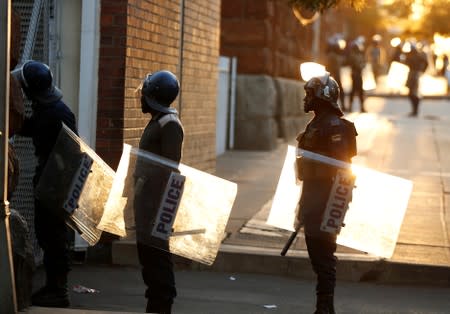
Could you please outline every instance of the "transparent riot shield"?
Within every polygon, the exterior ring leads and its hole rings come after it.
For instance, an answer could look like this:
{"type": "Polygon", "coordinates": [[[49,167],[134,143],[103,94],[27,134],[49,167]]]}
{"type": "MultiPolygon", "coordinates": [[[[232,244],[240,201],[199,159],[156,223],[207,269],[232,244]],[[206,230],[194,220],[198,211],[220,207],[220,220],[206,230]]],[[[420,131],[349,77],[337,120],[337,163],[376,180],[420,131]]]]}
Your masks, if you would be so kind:
{"type": "Polygon", "coordinates": [[[209,265],[213,263],[215,259],[224,235],[225,228],[237,193],[237,185],[233,183],[182,164],[178,164],[172,161],[151,153],[124,145],[122,157],[117,170],[115,179],[106,208],[107,212],[123,212],[126,230],[125,239],[133,240],[209,265]]]}
{"type": "Polygon", "coordinates": [[[412,181],[383,173],[363,167],[350,164],[308,151],[289,147],[284,168],[280,178],[267,222],[271,225],[288,230],[294,230],[294,220],[300,194],[295,197],[289,194],[295,190],[295,173],[293,163],[295,159],[294,150],[298,157],[306,158],[337,167],[342,170],[343,178],[336,177],[334,191],[330,195],[321,228],[323,232],[337,233],[337,244],[349,247],[381,257],[386,258],[392,257],[412,190],[412,181]],[[342,192],[351,185],[354,186],[350,198],[347,191],[342,192]],[[342,180],[341,185],[337,184],[336,180],[342,180]],[[349,182],[344,180],[355,180],[349,182]]]}
{"type": "Polygon", "coordinates": [[[65,125],[63,125],[52,152],[46,164],[35,191],[35,195],[45,207],[65,217],[67,224],[80,233],[81,237],[91,245],[97,244],[102,232],[97,226],[103,215],[106,202],[114,180],[114,172],[96,153],[65,125]]]}
{"type": "Polygon", "coordinates": [[[287,150],[285,159],[278,183],[276,191],[273,198],[271,210],[268,217],[267,223],[273,226],[291,231],[294,231],[294,222],[296,214],[297,203],[298,203],[302,185],[297,183],[295,168],[296,154],[296,150],[294,146],[289,145],[287,150]]]}
{"type": "Polygon", "coordinates": [[[401,62],[393,61],[390,66],[387,77],[387,81],[386,83],[388,88],[394,91],[400,92],[405,86],[407,79],[409,71],[409,67],[404,64],[400,63],[401,62]]]}

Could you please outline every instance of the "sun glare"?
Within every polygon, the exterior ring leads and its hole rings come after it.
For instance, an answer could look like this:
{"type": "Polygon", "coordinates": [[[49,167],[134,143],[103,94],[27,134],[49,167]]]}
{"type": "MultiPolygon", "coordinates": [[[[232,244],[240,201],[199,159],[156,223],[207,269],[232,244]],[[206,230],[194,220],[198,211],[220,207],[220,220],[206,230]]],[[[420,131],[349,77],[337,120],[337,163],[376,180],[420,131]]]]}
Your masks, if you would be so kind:
{"type": "Polygon", "coordinates": [[[305,62],[300,65],[300,70],[301,78],[305,81],[307,81],[313,77],[325,75],[326,71],[325,67],[323,65],[313,62],[305,62]]]}
{"type": "Polygon", "coordinates": [[[411,10],[412,12],[410,16],[413,21],[417,21],[421,19],[423,17],[425,10],[425,6],[423,2],[423,0],[415,0],[415,1],[411,6],[411,10]]]}

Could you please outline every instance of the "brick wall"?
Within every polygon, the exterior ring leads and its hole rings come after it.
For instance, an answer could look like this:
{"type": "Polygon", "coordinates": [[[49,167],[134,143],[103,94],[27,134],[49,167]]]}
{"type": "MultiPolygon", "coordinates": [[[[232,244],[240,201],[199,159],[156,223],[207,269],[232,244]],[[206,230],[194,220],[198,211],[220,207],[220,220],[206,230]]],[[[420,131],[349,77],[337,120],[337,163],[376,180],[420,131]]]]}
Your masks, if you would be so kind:
{"type": "Polygon", "coordinates": [[[97,153],[115,170],[119,161],[122,148],[123,136],[123,111],[126,40],[126,21],[127,4],[127,0],[117,0],[115,1],[101,1],[101,7],[100,30],[100,55],[99,62],[97,128],[96,149],[97,153]]]}
{"type": "Polygon", "coordinates": [[[216,154],[215,150],[216,128],[216,105],[218,74],[220,27],[220,0],[191,0],[186,2],[185,31],[184,54],[183,88],[181,116],[185,127],[186,136],[184,150],[184,160],[193,167],[211,172],[215,170],[215,162],[216,154]]]}
{"type": "Polygon", "coordinates": [[[298,79],[298,72],[299,64],[309,58],[312,36],[312,26],[301,26],[292,13],[287,0],[228,0],[222,2],[221,41],[220,54],[228,56],[236,56],[238,60],[238,74],[262,74],[279,77],[298,79]]]}
{"type": "Polygon", "coordinates": [[[119,0],[119,1],[102,1],[101,22],[101,47],[99,81],[99,104],[97,130],[97,151],[114,169],[119,161],[123,142],[136,146],[144,128],[151,116],[142,114],[140,107],[139,96],[135,91],[146,73],[164,69],[169,70],[176,74],[182,83],[181,98],[183,104],[179,105],[180,96],[175,101],[174,105],[180,112],[185,131],[185,138],[182,162],[206,171],[213,171],[215,167],[215,113],[218,70],[220,13],[220,0],[209,1],[193,0],[185,0],[184,50],[183,50],[182,77],[180,73],[180,0],[119,0]]]}
{"type": "Polygon", "coordinates": [[[149,114],[143,114],[141,110],[140,99],[140,95],[136,90],[147,73],[157,71],[162,69],[171,71],[179,77],[178,68],[179,48],[180,44],[179,33],[180,8],[178,1],[150,1],[128,0],[128,25],[126,41],[127,49],[126,47],[125,94],[123,106],[124,112],[124,142],[137,147],[142,133],[143,129],[151,117],[149,114]]]}

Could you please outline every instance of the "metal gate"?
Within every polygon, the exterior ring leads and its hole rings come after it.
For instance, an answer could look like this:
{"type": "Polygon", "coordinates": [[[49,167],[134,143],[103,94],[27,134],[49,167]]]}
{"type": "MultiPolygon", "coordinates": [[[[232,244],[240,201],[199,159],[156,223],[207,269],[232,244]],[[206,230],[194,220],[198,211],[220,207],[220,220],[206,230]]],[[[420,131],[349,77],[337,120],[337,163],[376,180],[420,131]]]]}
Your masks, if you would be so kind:
{"type": "MultiPolygon", "coordinates": [[[[49,35],[48,23],[51,13],[50,1],[46,0],[37,1],[31,0],[14,0],[12,3],[13,9],[21,16],[21,61],[32,59],[48,63],[48,51],[49,35]]],[[[34,147],[31,139],[17,136],[10,140],[14,145],[20,164],[19,182],[11,201],[11,207],[18,211],[26,219],[30,232],[29,236],[33,244],[36,263],[40,263],[42,259],[42,253],[37,243],[34,231],[34,197],[32,179],[35,173],[36,159],[34,153],[34,147]]],[[[31,102],[24,101],[25,115],[31,115],[31,102]]],[[[18,34],[12,34],[14,37],[18,34]]]]}

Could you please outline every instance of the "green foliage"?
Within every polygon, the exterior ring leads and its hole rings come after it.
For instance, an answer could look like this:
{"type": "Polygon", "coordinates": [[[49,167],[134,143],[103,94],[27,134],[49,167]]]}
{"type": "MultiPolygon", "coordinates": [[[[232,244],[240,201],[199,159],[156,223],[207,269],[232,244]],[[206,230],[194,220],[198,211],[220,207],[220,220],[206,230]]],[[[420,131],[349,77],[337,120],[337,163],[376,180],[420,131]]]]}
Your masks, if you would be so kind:
{"type": "Polygon", "coordinates": [[[373,4],[368,4],[359,12],[355,14],[352,9],[347,8],[345,11],[346,12],[345,17],[343,23],[347,24],[347,35],[349,38],[353,38],[359,35],[364,35],[367,39],[375,33],[383,32],[384,27],[381,22],[381,18],[380,13],[377,7],[373,4]]]}
{"type": "Polygon", "coordinates": [[[450,12],[450,0],[424,0],[425,9],[424,14],[419,20],[412,21],[410,17],[414,0],[404,0],[402,1],[397,1],[392,4],[387,6],[383,6],[384,13],[383,16],[384,23],[387,25],[396,25],[403,29],[403,36],[407,37],[411,37],[432,39],[435,32],[443,35],[450,35],[450,25],[448,22],[448,12],[450,12]]]}
{"type": "MultiPolygon", "coordinates": [[[[288,3],[292,6],[297,6],[314,12],[318,12],[318,11],[322,12],[333,7],[337,6],[342,0],[288,0],[288,3]]],[[[365,7],[366,0],[346,0],[344,1],[356,10],[359,11],[365,7]]]]}
{"type": "Polygon", "coordinates": [[[403,1],[396,1],[389,5],[384,5],[383,7],[386,12],[387,15],[391,17],[399,19],[400,18],[402,18],[407,19],[408,17],[411,13],[411,6],[414,1],[415,0],[405,0],[403,1]]]}
{"type": "Polygon", "coordinates": [[[450,12],[450,1],[446,0],[434,0],[429,6],[429,11],[425,16],[423,20],[423,25],[422,29],[426,30],[431,35],[437,32],[443,35],[450,35],[450,25],[448,21],[449,17],[448,12],[450,12]]]}

